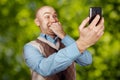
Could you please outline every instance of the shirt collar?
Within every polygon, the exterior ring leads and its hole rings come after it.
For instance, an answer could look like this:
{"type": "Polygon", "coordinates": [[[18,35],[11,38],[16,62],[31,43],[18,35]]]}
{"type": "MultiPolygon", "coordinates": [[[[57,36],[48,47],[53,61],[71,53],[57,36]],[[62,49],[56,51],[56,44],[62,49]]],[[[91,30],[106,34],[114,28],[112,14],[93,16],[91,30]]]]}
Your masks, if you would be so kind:
{"type": "Polygon", "coordinates": [[[56,44],[58,37],[56,36],[53,40],[53,38],[46,34],[41,33],[39,37],[41,37],[51,42],[52,43],[56,44]]]}

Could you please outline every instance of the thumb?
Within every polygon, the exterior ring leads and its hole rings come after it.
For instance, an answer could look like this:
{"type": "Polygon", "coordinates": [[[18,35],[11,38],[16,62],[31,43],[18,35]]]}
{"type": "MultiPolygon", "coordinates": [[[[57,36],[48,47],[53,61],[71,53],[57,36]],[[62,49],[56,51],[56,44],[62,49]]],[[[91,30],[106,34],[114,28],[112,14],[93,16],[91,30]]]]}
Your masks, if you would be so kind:
{"type": "Polygon", "coordinates": [[[89,21],[89,17],[85,18],[87,19],[84,19],[79,27],[80,30],[82,30],[86,25],[89,21]]]}

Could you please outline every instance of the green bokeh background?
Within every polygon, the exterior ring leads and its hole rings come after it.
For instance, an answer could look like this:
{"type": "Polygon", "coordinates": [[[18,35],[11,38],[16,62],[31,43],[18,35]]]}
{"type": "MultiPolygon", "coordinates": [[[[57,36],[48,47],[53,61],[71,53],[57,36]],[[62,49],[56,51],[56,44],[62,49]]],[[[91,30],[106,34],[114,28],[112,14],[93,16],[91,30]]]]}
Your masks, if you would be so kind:
{"type": "Polygon", "coordinates": [[[44,5],[48,5],[53,6],[56,10],[58,14],[60,22],[61,22],[66,33],[75,39],[77,39],[79,36],[78,28],[83,19],[85,19],[89,14],[89,7],[95,6],[99,6],[102,7],[103,11],[103,16],[105,20],[105,32],[101,39],[93,46],[87,49],[92,53],[93,59],[93,63],[90,65],[85,67],[76,65],[77,75],[77,80],[119,80],[120,76],[120,23],[119,25],[120,19],[120,0],[0,0],[0,80],[30,80],[30,73],[29,69],[26,65],[23,58],[23,48],[24,44],[36,38],[39,34],[39,28],[35,25],[34,20],[36,10],[40,7],[44,5]]]}

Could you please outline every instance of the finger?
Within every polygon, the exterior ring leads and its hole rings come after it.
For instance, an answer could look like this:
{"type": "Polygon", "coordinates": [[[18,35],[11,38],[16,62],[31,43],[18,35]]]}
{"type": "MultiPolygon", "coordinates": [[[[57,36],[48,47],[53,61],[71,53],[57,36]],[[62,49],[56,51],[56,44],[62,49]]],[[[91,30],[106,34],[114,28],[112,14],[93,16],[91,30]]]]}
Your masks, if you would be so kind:
{"type": "Polygon", "coordinates": [[[56,26],[57,27],[61,25],[60,22],[55,22],[57,23],[52,23],[52,26],[56,26]]]}
{"type": "Polygon", "coordinates": [[[80,30],[84,28],[88,22],[89,21],[89,17],[85,18],[87,19],[84,19],[79,27],[80,30]]]}
{"type": "Polygon", "coordinates": [[[99,25],[100,24],[104,24],[104,18],[102,16],[102,18],[98,24],[99,25]]]}
{"type": "Polygon", "coordinates": [[[97,32],[98,31],[100,30],[104,31],[104,25],[100,25],[96,27],[97,32]]]}
{"type": "Polygon", "coordinates": [[[103,35],[104,31],[102,29],[100,30],[99,31],[97,34],[98,37],[103,35]]]}
{"type": "Polygon", "coordinates": [[[98,22],[100,18],[100,16],[98,14],[93,20],[90,25],[89,28],[92,29],[95,25],[96,27],[96,25],[98,22]]]}
{"type": "Polygon", "coordinates": [[[57,23],[61,25],[61,22],[59,22],[57,23]]]}
{"type": "Polygon", "coordinates": [[[52,23],[51,26],[51,28],[55,28],[56,27],[58,23],[52,23]]]}
{"type": "Polygon", "coordinates": [[[101,32],[100,34],[96,36],[98,38],[96,40],[98,41],[104,33],[105,32],[101,32]]]}
{"type": "Polygon", "coordinates": [[[96,25],[93,29],[97,32],[101,30],[103,31],[104,29],[104,25],[100,24],[102,25],[97,26],[96,25]]]}
{"type": "Polygon", "coordinates": [[[99,32],[100,29],[104,30],[104,19],[102,18],[100,22],[96,27],[96,31],[97,29],[99,32]]]}
{"type": "Polygon", "coordinates": [[[103,32],[102,31],[99,35],[99,38],[105,33],[103,32]]]}
{"type": "Polygon", "coordinates": [[[62,26],[63,25],[59,22],[58,21],[58,26],[62,26]]]}

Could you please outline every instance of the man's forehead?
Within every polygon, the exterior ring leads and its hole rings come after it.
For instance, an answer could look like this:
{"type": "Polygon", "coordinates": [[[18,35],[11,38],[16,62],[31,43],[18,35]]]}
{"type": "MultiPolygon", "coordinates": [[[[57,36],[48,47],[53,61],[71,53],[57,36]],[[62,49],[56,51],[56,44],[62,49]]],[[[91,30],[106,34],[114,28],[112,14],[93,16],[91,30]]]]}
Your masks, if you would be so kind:
{"type": "Polygon", "coordinates": [[[48,13],[52,11],[52,12],[56,13],[56,11],[54,10],[55,9],[49,6],[43,6],[45,7],[41,7],[40,10],[39,8],[36,14],[36,16],[41,14],[44,15],[42,14],[48,13]]]}

